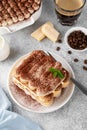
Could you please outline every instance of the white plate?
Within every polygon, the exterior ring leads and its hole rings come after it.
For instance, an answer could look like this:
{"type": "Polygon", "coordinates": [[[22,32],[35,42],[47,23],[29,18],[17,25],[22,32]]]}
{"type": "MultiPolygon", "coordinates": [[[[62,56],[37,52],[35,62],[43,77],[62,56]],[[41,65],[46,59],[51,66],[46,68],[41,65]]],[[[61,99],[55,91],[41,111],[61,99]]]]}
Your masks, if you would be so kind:
{"type": "MultiPolygon", "coordinates": [[[[27,95],[21,90],[16,86],[14,84],[12,81],[12,71],[17,64],[19,64],[22,58],[28,56],[26,55],[24,56],[23,56],[15,62],[11,69],[10,73],[9,74],[8,83],[8,87],[10,95],[12,98],[16,103],[17,104],[22,108],[26,110],[38,113],[45,113],[52,112],[62,107],[63,106],[68,102],[72,95],[74,90],[74,84],[71,82],[70,82],[68,87],[64,90],[61,96],[55,99],[54,103],[49,107],[46,107],[42,106],[39,104],[29,96],[27,95]]],[[[64,67],[65,68],[67,69],[72,77],[75,78],[73,71],[69,64],[61,57],[58,55],[54,53],[49,52],[57,59],[57,61],[61,62],[64,67]]]]}

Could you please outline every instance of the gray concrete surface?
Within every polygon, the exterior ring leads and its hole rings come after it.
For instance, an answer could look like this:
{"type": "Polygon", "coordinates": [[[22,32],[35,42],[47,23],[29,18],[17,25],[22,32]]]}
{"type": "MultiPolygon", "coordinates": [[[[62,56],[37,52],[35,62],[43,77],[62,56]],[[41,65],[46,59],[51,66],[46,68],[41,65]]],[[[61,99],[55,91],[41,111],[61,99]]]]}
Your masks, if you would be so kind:
{"type": "MultiPolygon", "coordinates": [[[[82,69],[83,61],[86,57],[87,59],[87,51],[82,53],[73,52],[72,55],[67,54],[68,49],[65,44],[65,43],[60,44],[56,43],[56,44],[53,43],[47,39],[46,39],[41,42],[39,42],[34,39],[30,36],[31,32],[33,31],[42,24],[46,22],[46,21],[50,21],[55,25],[56,29],[60,31],[60,33],[61,31],[63,38],[65,33],[70,27],[60,25],[57,20],[56,17],[54,9],[54,4],[53,0],[43,0],[43,8],[41,16],[39,19],[33,26],[29,27],[26,28],[20,31],[16,32],[12,34],[6,35],[4,37],[11,42],[9,42],[11,48],[11,52],[9,58],[6,60],[2,62],[0,62],[0,87],[4,87],[3,88],[11,101],[13,105],[13,111],[14,111],[24,116],[25,117],[29,118],[36,122],[40,124],[43,129],[44,130],[87,130],[87,96],[85,96],[76,86],[74,93],[72,97],[67,104],[60,109],[54,112],[46,114],[37,114],[29,112],[26,111],[22,109],[13,102],[9,95],[7,87],[7,81],[8,73],[13,63],[21,56],[35,49],[52,49],[56,52],[55,53],[60,55],[65,58],[68,63],[70,64],[73,69],[73,70],[75,73],[76,79],[86,86],[87,86],[87,71],[85,71],[82,69]],[[78,56],[79,62],[76,63],[72,60],[78,56]],[[60,46],[61,48],[60,52],[56,51],[56,47],[57,47],[60,46]]],[[[82,26],[87,28],[87,3],[76,25],[74,26],[82,26]]]]}

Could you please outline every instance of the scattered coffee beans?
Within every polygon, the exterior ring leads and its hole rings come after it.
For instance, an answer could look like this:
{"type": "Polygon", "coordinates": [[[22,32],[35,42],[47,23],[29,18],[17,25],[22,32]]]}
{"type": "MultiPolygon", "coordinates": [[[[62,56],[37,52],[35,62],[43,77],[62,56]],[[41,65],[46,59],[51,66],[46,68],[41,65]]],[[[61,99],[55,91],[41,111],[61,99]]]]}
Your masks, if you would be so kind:
{"type": "Polygon", "coordinates": [[[60,49],[60,47],[57,47],[56,50],[59,51],[60,49]]]}
{"type": "Polygon", "coordinates": [[[68,51],[68,54],[72,54],[72,52],[70,51],[68,51]]]}
{"type": "Polygon", "coordinates": [[[62,43],[62,39],[59,39],[58,42],[61,43],[62,43]]]}
{"type": "Polygon", "coordinates": [[[85,35],[82,31],[78,30],[79,31],[75,31],[71,33],[70,34],[68,37],[68,44],[74,49],[81,50],[86,48],[87,46],[87,35],[85,35]]]}
{"type": "Polygon", "coordinates": [[[87,67],[85,66],[83,66],[83,69],[87,71],[87,67]]]}
{"type": "Polygon", "coordinates": [[[74,62],[78,62],[79,61],[76,57],[74,60],[74,62]]]}
{"type": "Polygon", "coordinates": [[[87,64],[87,59],[85,59],[84,62],[84,64],[87,64]]]}

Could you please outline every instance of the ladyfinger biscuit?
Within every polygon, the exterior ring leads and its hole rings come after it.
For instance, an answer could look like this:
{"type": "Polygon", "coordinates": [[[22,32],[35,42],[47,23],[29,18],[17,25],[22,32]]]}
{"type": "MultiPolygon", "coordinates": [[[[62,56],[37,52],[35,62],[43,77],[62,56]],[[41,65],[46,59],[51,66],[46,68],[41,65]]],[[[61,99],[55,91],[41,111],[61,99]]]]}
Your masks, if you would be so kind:
{"type": "Polygon", "coordinates": [[[48,24],[44,24],[46,25],[43,25],[42,29],[42,33],[49,39],[54,42],[57,42],[60,35],[60,33],[53,27],[48,24]]]}
{"type": "Polygon", "coordinates": [[[46,36],[42,33],[42,28],[44,25],[48,25],[53,27],[53,24],[50,22],[49,22],[45,23],[45,24],[41,26],[31,34],[32,37],[39,41],[43,40],[46,36]]]}

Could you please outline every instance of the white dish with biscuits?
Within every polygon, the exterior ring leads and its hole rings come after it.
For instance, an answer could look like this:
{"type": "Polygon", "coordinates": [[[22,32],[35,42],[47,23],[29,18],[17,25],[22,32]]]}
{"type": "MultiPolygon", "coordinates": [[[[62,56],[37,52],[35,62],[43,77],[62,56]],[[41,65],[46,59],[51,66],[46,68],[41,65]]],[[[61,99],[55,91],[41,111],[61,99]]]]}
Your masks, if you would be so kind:
{"type": "Polygon", "coordinates": [[[36,20],[40,17],[42,9],[42,5],[41,0],[27,0],[29,1],[23,0],[9,0],[7,4],[6,0],[2,0],[1,2],[0,0],[0,12],[1,10],[0,17],[0,32],[1,36],[3,34],[14,32],[24,28],[31,25],[35,23],[36,20]]]}

